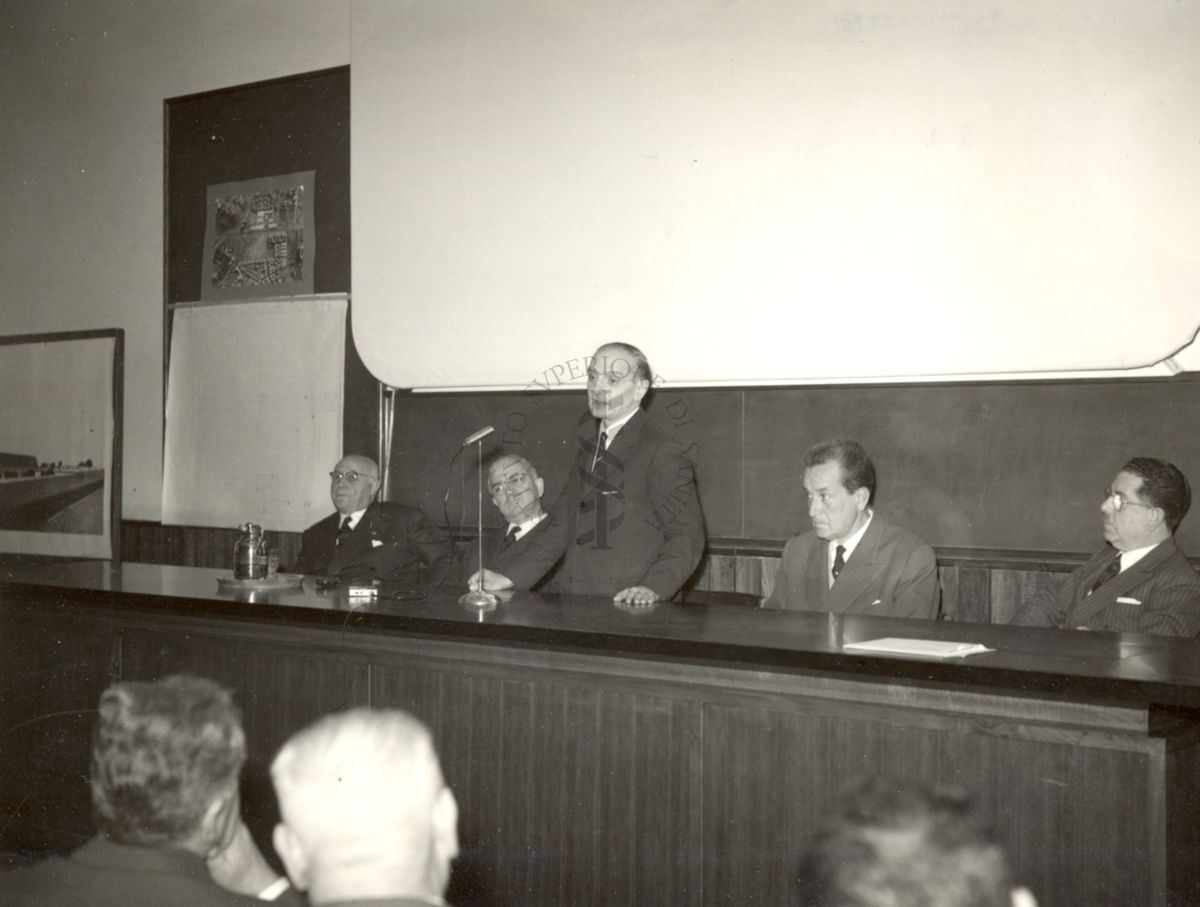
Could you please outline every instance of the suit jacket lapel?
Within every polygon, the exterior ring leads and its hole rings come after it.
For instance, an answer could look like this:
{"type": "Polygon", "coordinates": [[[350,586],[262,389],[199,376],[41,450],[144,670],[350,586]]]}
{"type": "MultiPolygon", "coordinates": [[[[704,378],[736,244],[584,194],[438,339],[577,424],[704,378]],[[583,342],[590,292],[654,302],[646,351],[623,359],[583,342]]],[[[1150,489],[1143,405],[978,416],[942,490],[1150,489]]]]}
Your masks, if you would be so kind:
{"type": "MultiPolygon", "coordinates": [[[[1114,577],[1089,595],[1085,594],[1104,569],[1114,558],[1100,560],[1097,568],[1086,577],[1081,577],[1080,591],[1084,593],[1084,598],[1077,604],[1074,614],[1069,618],[1077,626],[1097,615],[1126,593],[1144,581],[1175,549],[1174,539],[1166,539],[1131,567],[1114,577]]],[[[1116,552],[1115,557],[1119,557],[1121,552],[1116,552]]]]}
{"type": "MultiPolygon", "coordinates": [[[[865,590],[887,566],[887,562],[879,557],[880,522],[877,516],[873,516],[870,524],[852,554],[847,560],[837,580],[829,590],[828,610],[840,612],[847,610],[860,598],[865,590]]],[[[828,549],[826,544],[826,561],[828,556],[828,549]]]]}

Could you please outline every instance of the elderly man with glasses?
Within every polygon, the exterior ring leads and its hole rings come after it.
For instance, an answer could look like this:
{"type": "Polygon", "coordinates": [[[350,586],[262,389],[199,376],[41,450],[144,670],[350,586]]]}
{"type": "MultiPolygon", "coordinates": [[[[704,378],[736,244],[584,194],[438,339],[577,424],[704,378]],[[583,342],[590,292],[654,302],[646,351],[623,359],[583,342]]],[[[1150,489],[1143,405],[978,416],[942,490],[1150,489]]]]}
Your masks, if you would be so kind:
{"type": "Polygon", "coordinates": [[[380,486],[379,469],[374,461],[364,456],[350,455],[342,458],[330,473],[332,501],[337,511],[303,532],[300,555],[292,571],[356,583],[377,580],[413,585],[442,578],[450,563],[451,545],[447,535],[428,521],[419,509],[375,499],[380,486]]]}
{"type": "MultiPolygon", "coordinates": [[[[487,488],[493,502],[506,522],[502,532],[485,532],[483,547],[483,562],[488,569],[503,574],[545,533],[549,524],[542,502],[544,482],[531,462],[521,455],[502,452],[492,458],[487,467],[487,488]]],[[[467,574],[478,570],[478,552],[472,545],[467,556],[467,574]]],[[[553,575],[553,571],[532,587],[536,590],[543,587],[553,575]]]]}
{"type": "Polygon", "coordinates": [[[1126,632],[1192,637],[1200,632],[1200,578],[1175,543],[1174,533],[1190,507],[1190,489],[1186,478],[1172,463],[1139,456],[1126,463],[1104,493],[1100,509],[1106,546],[1071,574],[1057,593],[1044,594],[1029,601],[1012,622],[1017,625],[1126,632]]]}

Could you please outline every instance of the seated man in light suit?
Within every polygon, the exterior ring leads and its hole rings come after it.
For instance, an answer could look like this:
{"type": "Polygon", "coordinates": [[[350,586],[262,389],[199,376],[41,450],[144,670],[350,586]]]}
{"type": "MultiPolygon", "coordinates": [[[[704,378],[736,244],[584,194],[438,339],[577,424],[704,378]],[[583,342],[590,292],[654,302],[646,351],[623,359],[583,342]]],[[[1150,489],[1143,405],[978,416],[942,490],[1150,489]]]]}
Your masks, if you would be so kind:
{"type": "MultiPolygon", "coordinates": [[[[626,343],[610,343],[600,347],[589,361],[587,383],[589,412],[580,419],[577,454],[567,482],[550,511],[550,525],[503,573],[489,569],[484,571],[484,587],[489,590],[530,589],[562,558],[563,564],[552,585],[555,591],[577,594],[605,594],[618,603],[645,605],[674,596],[695,569],[704,550],[705,532],[692,461],[676,438],[645,415],[640,404],[654,382],[650,366],[643,352],[626,343]]],[[[469,581],[474,589],[480,578],[473,575],[469,581]]]]}
{"type": "Polygon", "coordinates": [[[299,558],[293,568],[293,572],[326,576],[349,582],[360,582],[375,579],[413,584],[422,579],[422,565],[428,568],[429,579],[439,579],[450,564],[451,544],[446,534],[428,522],[419,509],[395,503],[375,501],[380,484],[378,466],[368,457],[352,455],[342,458],[331,473],[331,499],[337,511],[303,532],[299,558]]]}
{"type": "Polygon", "coordinates": [[[358,708],[326,716],[288,739],[270,767],[282,817],[274,835],[275,847],[296,887],[306,891],[313,907],[344,905],[391,907],[442,905],[452,860],[458,855],[456,799],[446,785],[428,728],[400,709],[358,708]]]}
{"type": "Polygon", "coordinates": [[[1186,478],[1174,465],[1158,459],[1139,457],[1126,462],[1106,492],[1100,509],[1106,546],[1072,573],[1055,594],[1045,593],[1028,602],[1015,616],[1014,625],[1115,631],[1193,637],[1200,631],[1200,579],[1174,541],[1174,533],[1190,507],[1190,489],[1186,478]]]}
{"type": "Polygon", "coordinates": [[[875,488],[875,469],[859,442],[840,438],[814,445],[805,455],[804,487],[809,501],[809,515],[815,530],[789,540],[785,546],[772,593],[763,604],[763,608],[823,611],[879,616],[936,619],[939,596],[936,560],[932,548],[910,532],[890,525],[870,508],[875,488]]]}
{"type": "MultiPolygon", "coordinates": [[[[530,461],[524,457],[514,453],[501,453],[493,457],[487,471],[487,486],[493,502],[507,522],[502,533],[485,532],[483,547],[483,560],[486,568],[502,575],[534,544],[549,525],[541,501],[544,490],[544,482],[530,461]]],[[[472,544],[467,557],[469,574],[478,569],[478,547],[472,544]]]]}

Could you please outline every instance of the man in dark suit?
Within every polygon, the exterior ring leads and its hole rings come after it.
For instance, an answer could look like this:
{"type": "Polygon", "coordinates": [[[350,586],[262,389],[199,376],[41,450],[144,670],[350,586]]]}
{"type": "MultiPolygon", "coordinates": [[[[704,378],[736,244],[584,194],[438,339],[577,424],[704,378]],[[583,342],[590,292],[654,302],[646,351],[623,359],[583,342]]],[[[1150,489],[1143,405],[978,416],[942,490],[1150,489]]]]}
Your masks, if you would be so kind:
{"type": "Polygon", "coordinates": [[[1056,593],[1045,593],[1031,600],[1014,618],[1014,625],[1188,636],[1200,634],[1200,578],[1175,543],[1174,533],[1190,507],[1190,489],[1186,477],[1172,464],[1155,458],[1137,457],[1124,464],[1106,492],[1100,508],[1104,535],[1108,544],[1072,573],[1056,593]]]}
{"type": "Polygon", "coordinates": [[[337,511],[303,532],[299,558],[293,568],[293,572],[326,576],[349,582],[361,582],[375,579],[413,584],[422,580],[422,566],[427,567],[429,580],[438,579],[450,563],[451,545],[445,533],[428,522],[419,509],[390,502],[375,501],[380,484],[378,466],[368,457],[350,455],[341,459],[331,473],[331,498],[337,511]]]}
{"type": "Polygon", "coordinates": [[[245,758],[245,740],[239,712],[227,690],[206,679],[178,674],[155,682],[120,682],[101,694],[93,738],[90,783],[99,834],[67,858],[51,857],[29,868],[0,875],[0,902],[11,907],[89,904],[98,907],[150,907],[173,904],[207,906],[262,904],[265,899],[295,905],[303,902],[285,879],[270,869],[239,816],[239,773],[245,758]]]}
{"type": "Polygon", "coordinates": [[[326,716],[289,738],[274,760],[270,770],[280,805],[281,820],[274,833],[275,846],[297,888],[305,890],[312,907],[417,907],[446,904],[442,898],[449,880],[451,863],[458,853],[456,800],[445,782],[428,727],[400,709],[358,708],[326,716]]]}
{"type": "Polygon", "coordinates": [[[936,559],[931,547],[911,533],[889,524],[871,509],[875,486],[875,468],[859,442],[841,438],[819,443],[806,452],[804,480],[813,530],[786,542],[773,589],[763,608],[823,611],[881,616],[936,619],[939,595],[936,559]]]}
{"type": "Polygon", "coordinates": [[[644,353],[627,343],[610,343],[599,348],[589,362],[587,384],[590,415],[581,418],[577,456],[564,488],[550,512],[550,524],[523,555],[508,566],[507,572],[485,571],[484,582],[487,590],[530,589],[562,556],[563,564],[553,583],[553,591],[611,595],[616,602],[643,606],[673,596],[693,572],[704,550],[705,533],[692,462],[676,439],[645,415],[640,406],[654,379],[644,353]]]}
{"type": "MultiPolygon", "coordinates": [[[[487,471],[487,487],[493,502],[507,522],[501,531],[485,531],[483,542],[483,561],[485,566],[496,573],[503,574],[528,551],[535,546],[541,534],[545,532],[548,525],[548,515],[542,505],[544,482],[531,462],[521,455],[502,452],[491,459],[487,471]]],[[[467,554],[467,573],[478,569],[478,547],[472,544],[467,554]]]]}

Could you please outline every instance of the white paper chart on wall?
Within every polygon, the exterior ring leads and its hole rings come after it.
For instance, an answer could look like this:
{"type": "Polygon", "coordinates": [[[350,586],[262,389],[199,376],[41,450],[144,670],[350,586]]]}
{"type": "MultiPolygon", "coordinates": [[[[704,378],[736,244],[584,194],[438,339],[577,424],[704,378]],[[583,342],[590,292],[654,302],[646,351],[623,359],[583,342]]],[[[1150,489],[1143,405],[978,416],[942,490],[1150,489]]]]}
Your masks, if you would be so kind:
{"type": "Polygon", "coordinates": [[[341,456],[342,438],[346,296],[176,307],[173,320],[164,442],[163,524],[232,528],[250,520],[273,530],[302,531],[329,511],[327,468],[341,456]]]}

